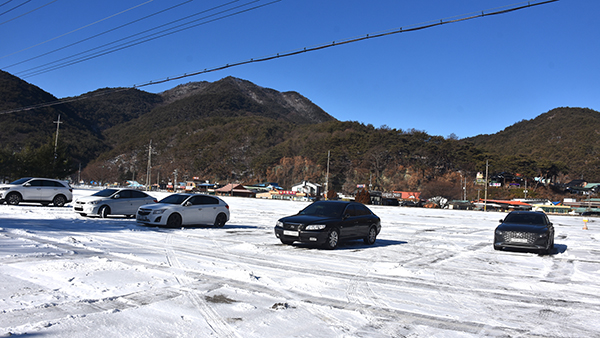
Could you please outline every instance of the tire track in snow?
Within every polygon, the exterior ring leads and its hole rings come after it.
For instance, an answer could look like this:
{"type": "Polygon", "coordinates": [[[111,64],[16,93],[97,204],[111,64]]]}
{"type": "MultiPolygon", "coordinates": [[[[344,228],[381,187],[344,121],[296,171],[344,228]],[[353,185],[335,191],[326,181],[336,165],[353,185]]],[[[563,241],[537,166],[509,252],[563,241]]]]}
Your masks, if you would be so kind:
{"type": "MultiPolygon", "coordinates": [[[[211,307],[207,303],[196,291],[187,287],[188,285],[193,283],[194,279],[187,276],[179,276],[175,275],[176,280],[182,288],[181,289],[187,297],[194,305],[198,310],[209,326],[215,333],[219,337],[229,337],[233,338],[238,336],[225,320],[211,307]]],[[[172,244],[173,234],[167,234],[165,241],[165,250],[169,266],[176,268],[178,270],[186,270],[180,262],[173,248],[172,244]]]]}

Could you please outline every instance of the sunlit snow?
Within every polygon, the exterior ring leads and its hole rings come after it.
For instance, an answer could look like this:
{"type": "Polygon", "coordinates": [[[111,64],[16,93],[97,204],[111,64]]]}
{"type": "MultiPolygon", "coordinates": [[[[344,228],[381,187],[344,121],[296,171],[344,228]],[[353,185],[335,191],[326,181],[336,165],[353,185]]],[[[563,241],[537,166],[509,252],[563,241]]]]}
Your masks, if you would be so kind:
{"type": "MultiPolygon", "coordinates": [[[[224,197],[231,209],[231,219],[224,228],[202,227],[171,229],[142,226],[127,218],[84,218],[74,213],[70,207],[56,208],[30,204],[14,206],[0,205],[0,336],[19,335],[38,335],[46,337],[423,337],[479,337],[484,336],[517,337],[593,337],[600,333],[600,265],[599,222],[589,221],[587,230],[583,229],[583,218],[578,216],[549,216],[556,229],[556,247],[552,255],[542,256],[533,253],[496,251],[492,247],[493,232],[504,213],[379,206],[370,207],[382,220],[382,231],[373,247],[357,241],[342,244],[337,250],[329,251],[302,245],[285,246],[274,236],[273,227],[278,218],[295,213],[307,203],[224,197]]],[[[89,190],[77,189],[74,198],[91,194],[89,190]]]]}

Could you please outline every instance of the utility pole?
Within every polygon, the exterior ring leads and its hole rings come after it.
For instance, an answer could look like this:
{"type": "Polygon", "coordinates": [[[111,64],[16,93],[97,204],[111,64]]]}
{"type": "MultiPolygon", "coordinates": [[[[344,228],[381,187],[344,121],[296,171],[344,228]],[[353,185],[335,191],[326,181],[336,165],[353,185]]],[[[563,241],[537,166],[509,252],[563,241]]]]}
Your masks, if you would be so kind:
{"type": "Polygon", "coordinates": [[[327,199],[328,191],[328,180],[329,172],[330,154],[330,150],[328,150],[327,168],[326,176],[325,191],[325,199],[327,199]]]}
{"type": "Polygon", "coordinates": [[[58,139],[59,131],[59,127],[62,122],[60,121],[60,117],[61,115],[59,113],[58,120],[59,121],[54,121],[52,122],[57,124],[57,126],[55,140],[55,146],[54,151],[55,159],[57,156],[57,149],[58,139]]]}
{"type": "Polygon", "coordinates": [[[488,181],[488,161],[486,158],[486,170],[485,185],[484,202],[484,211],[487,211],[487,199],[488,181]]]}
{"type": "Polygon", "coordinates": [[[151,163],[152,145],[152,140],[150,140],[148,157],[147,174],[146,184],[147,190],[148,191],[150,190],[151,178],[151,163]]]}

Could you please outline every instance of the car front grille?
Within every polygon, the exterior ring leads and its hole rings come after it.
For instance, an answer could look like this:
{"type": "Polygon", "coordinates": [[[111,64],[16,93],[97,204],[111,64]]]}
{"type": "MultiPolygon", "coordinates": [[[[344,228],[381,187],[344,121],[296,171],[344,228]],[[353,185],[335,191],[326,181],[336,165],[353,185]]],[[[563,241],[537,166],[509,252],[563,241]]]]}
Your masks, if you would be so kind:
{"type": "Polygon", "coordinates": [[[143,209],[139,209],[138,211],[138,215],[145,216],[150,214],[151,212],[151,210],[143,209]]]}
{"type": "Polygon", "coordinates": [[[507,231],[503,232],[504,241],[509,242],[516,242],[520,240],[521,239],[525,239],[527,244],[534,244],[535,241],[539,238],[539,234],[535,233],[522,232],[514,231],[507,231]]]}
{"type": "Polygon", "coordinates": [[[302,225],[301,223],[284,223],[284,227],[283,228],[287,230],[299,230],[302,225]]]}

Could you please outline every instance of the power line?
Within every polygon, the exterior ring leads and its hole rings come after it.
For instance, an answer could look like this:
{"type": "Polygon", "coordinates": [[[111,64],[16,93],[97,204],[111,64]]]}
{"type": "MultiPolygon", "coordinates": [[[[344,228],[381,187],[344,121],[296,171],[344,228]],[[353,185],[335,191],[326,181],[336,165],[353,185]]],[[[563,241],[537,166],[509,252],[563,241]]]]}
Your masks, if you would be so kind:
{"type": "MultiPolygon", "coordinates": [[[[146,30],[84,51],[38,66],[25,70],[15,74],[20,76],[27,77],[37,75],[92,59],[101,56],[108,54],[168,35],[178,32],[184,29],[152,38],[147,38],[149,37],[201,20],[229,11],[257,2],[262,0],[254,0],[245,4],[238,6],[188,22],[183,24],[141,37],[131,41],[120,44],[115,47],[108,48],[87,56],[82,56],[74,60],[69,61],[64,61],[114,44],[119,42],[124,41],[149,32],[205,13],[213,11],[239,1],[240,0],[234,0],[227,3],[213,7],[161,25],[146,30]],[[63,61],[59,65],[50,66],[50,65],[63,61]],[[138,42],[144,39],[148,40],[138,42]],[[40,69],[35,71],[35,69],[40,69]]],[[[198,25],[185,28],[188,29],[198,25]]]]}
{"type": "Polygon", "coordinates": [[[24,16],[29,14],[40,9],[49,5],[57,1],[58,0],[54,0],[50,2],[36,8],[20,15],[6,21],[0,23],[0,25],[10,22],[24,16]]]}
{"type": "Polygon", "coordinates": [[[373,34],[368,34],[357,37],[314,46],[254,59],[233,63],[211,68],[207,68],[203,70],[167,78],[159,80],[151,81],[126,88],[118,88],[93,94],[59,100],[6,111],[0,112],[1,115],[47,107],[109,94],[163,83],[211,72],[215,72],[220,70],[252,63],[268,61],[279,58],[286,57],[352,43],[374,38],[382,37],[396,34],[421,30],[441,25],[455,23],[488,16],[503,14],[527,8],[559,1],[560,0],[548,0],[539,2],[529,1],[525,3],[519,3],[496,10],[488,12],[484,11],[454,17],[437,21],[428,22],[418,25],[409,26],[373,34]]]}
{"type": "Polygon", "coordinates": [[[240,0],[235,0],[225,4],[214,7],[177,20],[137,33],[94,48],[48,63],[19,72],[14,74],[25,78],[45,73],[109,54],[128,48],[151,41],[189,29],[253,10],[281,1],[283,0],[275,0],[265,4],[259,5],[215,18],[210,20],[186,27],[187,25],[238,9],[260,1],[262,0],[255,0],[196,19],[164,30],[146,35],[138,38],[94,53],[86,56],[82,56],[73,60],[65,61],[73,58],[76,56],[85,54],[114,44],[172,24],[189,18],[195,16],[206,13],[231,4],[240,0]],[[54,66],[49,65],[64,61],[54,66]]]}
{"type": "MultiPolygon", "coordinates": [[[[108,19],[119,15],[152,2],[153,0],[148,0],[148,1],[125,10],[114,14],[107,17],[86,25],[66,33],[60,35],[45,41],[10,54],[0,57],[2,59],[22,52],[49,42],[65,36],[71,34],[80,30],[91,26],[104,21],[108,19]]],[[[31,0],[27,1],[28,2],[31,0]]]]}
{"type": "Polygon", "coordinates": [[[25,63],[53,53],[67,48],[92,39],[103,35],[138,22],[173,9],[193,1],[195,0],[188,0],[179,4],[172,6],[168,8],[154,13],[133,21],[127,23],[108,30],[103,32],[84,39],[78,41],[59,48],[25,60],[4,67],[5,70],[12,67],[18,65],[25,63]]]}
{"type": "MultiPolygon", "coordinates": [[[[25,2],[18,5],[4,12],[0,13],[0,16],[8,13],[26,4],[32,0],[28,0],[26,1],[25,2]]],[[[5,4],[9,2],[11,1],[6,2],[5,4]]]]}
{"type": "Polygon", "coordinates": [[[526,2],[526,5],[517,4],[513,5],[514,7],[498,10],[491,12],[482,11],[475,14],[469,14],[452,18],[447,20],[432,21],[416,26],[408,26],[408,28],[401,27],[397,29],[373,34],[368,34],[361,36],[344,40],[334,41],[330,43],[285,52],[254,59],[247,60],[206,69],[203,70],[158,80],[151,81],[141,84],[132,86],[136,88],[159,84],[198,75],[223,70],[229,68],[247,64],[267,61],[280,58],[292,56],[300,54],[338,46],[375,38],[402,33],[416,31],[441,25],[454,23],[489,16],[503,14],[531,7],[559,1],[560,0],[547,0],[532,4],[533,1],[526,2]]]}

